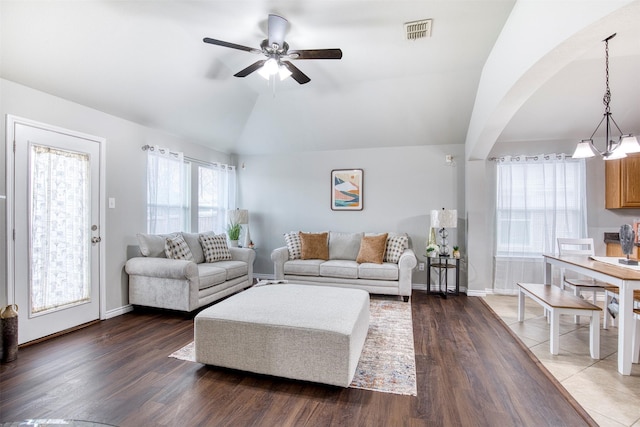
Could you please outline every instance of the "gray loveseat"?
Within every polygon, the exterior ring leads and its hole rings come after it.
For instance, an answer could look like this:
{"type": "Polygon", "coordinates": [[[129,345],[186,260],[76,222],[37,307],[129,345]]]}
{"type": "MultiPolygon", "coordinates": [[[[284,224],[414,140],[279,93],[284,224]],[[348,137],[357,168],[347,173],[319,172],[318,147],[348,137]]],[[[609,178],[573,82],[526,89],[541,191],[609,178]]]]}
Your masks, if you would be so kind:
{"type": "Polygon", "coordinates": [[[272,251],[271,258],[274,264],[274,279],[285,280],[294,283],[347,287],[361,289],[373,294],[399,295],[408,302],[412,288],[412,273],[417,264],[417,259],[413,250],[409,248],[409,243],[407,234],[389,233],[380,234],[366,233],[347,233],[337,232],[315,233],[290,232],[285,234],[286,245],[272,251]]]}
{"type": "Polygon", "coordinates": [[[251,249],[245,248],[227,247],[225,235],[216,235],[212,233],[175,233],[167,235],[155,235],[139,234],[138,239],[142,256],[129,259],[124,266],[129,276],[129,304],[190,312],[250,286],[253,281],[253,267],[255,252],[251,249]],[[171,256],[184,259],[169,259],[165,250],[168,239],[179,242],[171,256]],[[208,246],[203,247],[202,241],[208,246]]]}

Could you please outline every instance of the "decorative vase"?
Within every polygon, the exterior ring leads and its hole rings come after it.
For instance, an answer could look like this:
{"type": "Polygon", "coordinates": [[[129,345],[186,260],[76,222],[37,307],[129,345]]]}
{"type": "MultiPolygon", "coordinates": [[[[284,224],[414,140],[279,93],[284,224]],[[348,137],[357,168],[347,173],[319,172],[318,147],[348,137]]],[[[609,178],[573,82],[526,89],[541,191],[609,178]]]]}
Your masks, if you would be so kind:
{"type": "Polygon", "coordinates": [[[460,257],[460,252],[458,251],[453,251],[453,257],[457,259],[461,258],[460,257]]]}
{"type": "Polygon", "coordinates": [[[1,362],[4,363],[13,361],[17,358],[18,348],[18,306],[14,304],[7,306],[0,311],[0,320],[2,340],[2,355],[1,362]]]}

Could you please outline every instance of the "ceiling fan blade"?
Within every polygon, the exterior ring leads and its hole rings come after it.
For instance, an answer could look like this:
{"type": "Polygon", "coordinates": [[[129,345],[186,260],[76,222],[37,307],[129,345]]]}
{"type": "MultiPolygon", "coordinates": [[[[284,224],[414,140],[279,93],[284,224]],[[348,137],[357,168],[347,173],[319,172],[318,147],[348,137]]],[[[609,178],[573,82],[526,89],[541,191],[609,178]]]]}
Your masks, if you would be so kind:
{"type": "Polygon", "coordinates": [[[214,39],[210,38],[205,38],[202,40],[206,43],[217,45],[224,47],[226,47],[245,51],[255,53],[262,53],[261,49],[252,48],[245,46],[232,43],[214,39]]]}
{"type": "Polygon", "coordinates": [[[284,37],[286,32],[288,21],[284,18],[280,16],[272,14],[269,14],[268,19],[268,34],[269,46],[276,44],[280,47],[284,47],[284,37]]]}
{"type": "Polygon", "coordinates": [[[248,67],[242,70],[235,74],[233,75],[236,77],[245,77],[250,74],[262,67],[266,61],[267,60],[259,60],[248,67]]]}
{"type": "Polygon", "coordinates": [[[313,49],[311,50],[297,50],[289,51],[288,56],[292,59],[342,59],[342,53],[341,49],[313,49]]]}
{"type": "Polygon", "coordinates": [[[288,61],[282,61],[282,64],[293,74],[290,76],[300,84],[304,84],[309,82],[310,78],[301,71],[290,62],[288,61]]]}

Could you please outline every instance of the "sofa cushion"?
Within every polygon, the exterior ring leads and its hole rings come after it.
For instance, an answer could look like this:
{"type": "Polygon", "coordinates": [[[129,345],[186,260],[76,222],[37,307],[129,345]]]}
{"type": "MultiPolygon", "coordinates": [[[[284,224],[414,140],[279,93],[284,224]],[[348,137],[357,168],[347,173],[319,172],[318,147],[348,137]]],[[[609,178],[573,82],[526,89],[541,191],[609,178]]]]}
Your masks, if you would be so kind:
{"type": "Polygon", "coordinates": [[[165,249],[165,243],[167,237],[173,237],[177,235],[177,233],[165,234],[146,234],[138,233],[137,237],[140,249],[143,256],[147,257],[166,258],[165,249]]]}
{"type": "Polygon", "coordinates": [[[312,260],[292,260],[285,262],[284,267],[284,274],[294,275],[315,276],[320,276],[320,265],[325,261],[317,259],[312,260]]]}
{"type": "Polygon", "coordinates": [[[386,242],[386,247],[385,251],[384,262],[398,263],[400,257],[406,248],[408,248],[408,235],[389,235],[386,242]]]}
{"type": "Polygon", "coordinates": [[[374,263],[364,263],[359,265],[358,270],[358,278],[362,279],[385,280],[399,280],[399,269],[397,264],[389,263],[376,264],[374,263]]]}
{"type": "Polygon", "coordinates": [[[183,232],[181,233],[183,237],[190,249],[193,256],[193,261],[199,264],[205,261],[205,258],[203,250],[199,240],[199,235],[206,235],[213,236],[216,234],[212,231],[208,232],[202,233],[189,233],[183,232]]]}
{"type": "Polygon", "coordinates": [[[203,249],[205,260],[208,263],[225,260],[231,260],[232,258],[231,254],[227,245],[227,240],[225,234],[211,236],[209,235],[200,235],[199,238],[200,243],[203,249]]]}
{"type": "Polygon", "coordinates": [[[300,237],[298,232],[290,232],[284,234],[285,241],[288,249],[289,255],[290,260],[301,259],[301,244],[300,237]]]}
{"type": "Polygon", "coordinates": [[[384,257],[385,248],[386,248],[387,233],[386,233],[375,236],[364,236],[361,243],[359,252],[356,261],[359,263],[371,263],[382,264],[384,257]]]}
{"type": "Polygon", "coordinates": [[[226,269],[226,280],[230,280],[248,274],[248,264],[243,261],[238,261],[233,260],[229,261],[218,261],[210,265],[217,267],[226,269]]]}
{"type": "Polygon", "coordinates": [[[358,265],[355,261],[351,260],[331,260],[320,264],[320,276],[329,277],[343,278],[347,278],[358,279],[358,265]]]}
{"type": "Polygon", "coordinates": [[[361,241],[365,233],[354,233],[330,232],[329,237],[329,260],[355,260],[359,252],[361,241]]]}
{"type": "Polygon", "coordinates": [[[173,237],[167,237],[165,240],[165,253],[167,258],[172,259],[185,260],[189,261],[193,261],[193,256],[189,247],[181,234],[179,234],[173,237]]]}
{"type": "Polygon", "coordinates": [[[217,266],[214,264],[203,263],[197,265],[199,274],[199,290],[205,289],[209,287],[223,283],[227,280],[227,271],[225,268],[217,266]]]}
{"type": "Polygon", "coordinates": [[[329,260],[328,237],[328,232],[318,233],[310,233],[300,232],[301,248],[301,259],[306,260],[313,259],[329,260]]]}

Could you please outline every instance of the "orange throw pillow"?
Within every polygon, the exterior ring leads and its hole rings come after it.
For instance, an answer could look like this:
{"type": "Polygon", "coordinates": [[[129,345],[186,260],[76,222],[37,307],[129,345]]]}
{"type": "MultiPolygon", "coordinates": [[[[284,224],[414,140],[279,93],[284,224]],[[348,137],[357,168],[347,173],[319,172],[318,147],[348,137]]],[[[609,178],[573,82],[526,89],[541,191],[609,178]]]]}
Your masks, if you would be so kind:
{"type": "Polygon", "coordinates": [[[360,249],[356,261],[359,263],[371,263],[382,264],[383,262],[388,234],[387,233],[375,236],[364,236],[362,239],[360,249]]]}
{"type": "Polygon", "coordinates": [[[328,238],[328,232],[320,233],[309,233],[301,232],[299,233],[301,244],[301,259],[316,259],[327,260],[329,259],[328,238]]]}

